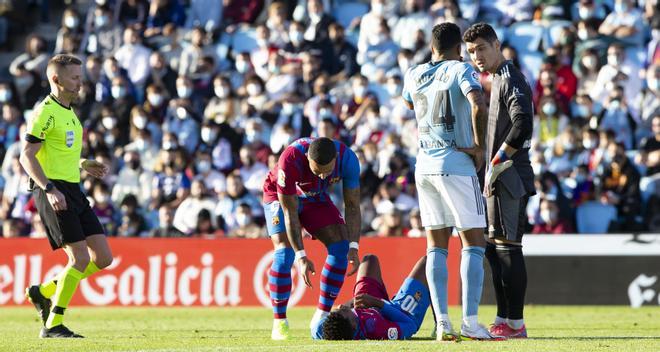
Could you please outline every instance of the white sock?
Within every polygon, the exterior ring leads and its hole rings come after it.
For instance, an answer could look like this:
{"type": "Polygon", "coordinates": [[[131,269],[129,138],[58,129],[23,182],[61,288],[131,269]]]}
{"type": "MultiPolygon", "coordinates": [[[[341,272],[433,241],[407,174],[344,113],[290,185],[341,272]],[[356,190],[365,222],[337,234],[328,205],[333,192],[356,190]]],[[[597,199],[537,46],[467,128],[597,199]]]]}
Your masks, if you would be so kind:
{"type": "Polygon", "coordinates": [[[508,319],[497,316],[496,317],[494,323],[494,325],[499,325],[503,323],[507,323],[507,321],[508,319]]]}
{"type": "Polygon", "coordinates": [[[512,329],[518,330],[522,328],[524,324],[524,319],[520,319],[516,320],[509,319],[508,318],[507,323],[512,329]]]}
{"type": "Polygon", "coordinates": [[[285,321],[288,325],[288,321],[287,318],[283,318],[285,319],[274,319],[275,324],[276,323],[279,323],[281,321],[285,321]]]}
{"type": "Polygon", "coordinates": [[[478,325],[478,316],[476,315],[472,315],[474,316],[468,316],[463,318],[463,325],[468,328],[471,329],[476,328],[478,325]]]}

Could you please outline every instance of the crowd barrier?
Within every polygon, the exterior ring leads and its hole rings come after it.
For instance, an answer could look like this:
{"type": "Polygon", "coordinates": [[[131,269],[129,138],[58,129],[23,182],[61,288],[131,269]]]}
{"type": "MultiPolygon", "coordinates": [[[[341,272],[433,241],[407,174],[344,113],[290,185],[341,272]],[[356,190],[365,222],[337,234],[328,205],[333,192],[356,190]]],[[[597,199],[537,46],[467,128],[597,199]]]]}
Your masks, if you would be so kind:
{"type": "MultiPolygon", "coordinates": [[[[82,282],[73,300],[73,305],[164,306],[270,306],[266,276],[272,260],[272,243],[268,240],[221,239],[217,240],[189,239],[126,239],[110,238],[115,260],[110,267],[82,282]]],[[[528,277],[527,303],[539,304],[622,304],[636,307],[647,304],[660,305],[660,235],[527,235],[524,240],[528,277]]],[[[1,239],[0,244],[3,254],[0,260],[0,306],[28,305],[24,295],[24,287],[54,276],[66,263],[64,252],[51,250],[46,240],[22,239],[1,239]]],[[[415,263],[425,253],[426,239],[390,238],[364,238],[360,245],[360,254],[374,253],[380,258],[383,276],[389,293],[394,294],[415,263]]],[[[306,240],[306,250],[317,270],[311,290],[305,287],[294,267],[291,305],[311,306],[316,304],[321,270],[325,259],[325,249],[319,241],[306,240]]],[[[460,244],[458,238],[451,238],[449,257],[449,305],[460,304],[460,281],[458,270],[460,259],[460,244]]],[[[494,303],[489,267],[486,263],[483,303],[494,303]]],[[[347,278],[337,302],[348,301],[355,276],[347,278]]]]}

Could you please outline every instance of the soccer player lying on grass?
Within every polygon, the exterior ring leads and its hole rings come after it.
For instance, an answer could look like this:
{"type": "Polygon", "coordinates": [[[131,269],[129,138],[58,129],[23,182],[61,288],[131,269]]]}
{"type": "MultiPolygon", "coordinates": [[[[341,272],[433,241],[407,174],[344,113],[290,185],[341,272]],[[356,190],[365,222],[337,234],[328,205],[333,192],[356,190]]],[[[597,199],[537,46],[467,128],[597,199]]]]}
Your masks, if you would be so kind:
{"type": "Polygon", "coordinates": [[[353,292],[353,299],[335,309],[318,325],[314,335],[314,339],[339,340],[386,340],[409,339],[419,330],[430,303],[429,290],[425,273],[426,257],[422,257],[415,265],[395,296],[390,300],[381,276],[381,271],[378,259],[375,255],[366,255],[360,264],[356,283],[353,292]]]}

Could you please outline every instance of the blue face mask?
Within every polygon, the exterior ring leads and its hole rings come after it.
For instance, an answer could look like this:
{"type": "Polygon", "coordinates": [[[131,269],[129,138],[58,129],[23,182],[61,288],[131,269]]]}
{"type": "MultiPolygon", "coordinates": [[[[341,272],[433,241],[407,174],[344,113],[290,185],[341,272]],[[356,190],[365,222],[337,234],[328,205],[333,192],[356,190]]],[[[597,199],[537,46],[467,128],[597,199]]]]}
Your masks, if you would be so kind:
{"type": "Polygon", "coordinates": [[[587,176],[583,174],[578,174],[575,176],[575,180],[577,184],[583,183],[587,180],[587,176]]]}

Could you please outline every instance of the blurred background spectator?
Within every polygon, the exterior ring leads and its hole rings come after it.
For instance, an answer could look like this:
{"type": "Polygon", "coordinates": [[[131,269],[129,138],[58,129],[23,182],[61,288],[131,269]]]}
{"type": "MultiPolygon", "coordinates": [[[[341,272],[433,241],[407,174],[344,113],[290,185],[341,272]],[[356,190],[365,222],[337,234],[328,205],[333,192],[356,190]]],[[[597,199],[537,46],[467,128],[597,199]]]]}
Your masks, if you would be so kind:
{"type": "MultiPolygon", "coordinates": [[[[485,20],[496,28],[505,57],[519,66],[533,88],[536,113],[531,155],[538,191],[527,210],[530,232],[551,234],[654,231],[660,230],[660,18],[656,1],[614,0],[545,1],[369,0],[181,0],[51,1],[46,15],[35,1],[0,0],[0,88],[0,155],[2,159],[0,217],[2,236],[43,236],[44,230],[27,189],[27,178],[17,160],[26,124],[35,105],[48,94],[44,67],[53,53],[73,53],[84,59],[84,83],[74,108],[86,128],[83,157],[105,159],[112,171],[102,182],[83,174],[83,185],[109,236],[135,237],[259,238],[265,236],[261,191],[262,181],[284,147],[299,137],[325,136],[341,140],[355,150],[360,162],[363,232],[368,236],[423,236],[413,176],[417,143],[414,113],[406,109],[400,95],[406,70],[430,59],[429,34],[434,24],[449,20],[465,30],[472,23],[485,20]]],[[[490,77],[480,75],[486,93],[490,92],[490,77]]],[[[330,193],[334,199],[342,198],[340,185],[330,193]]]]}

